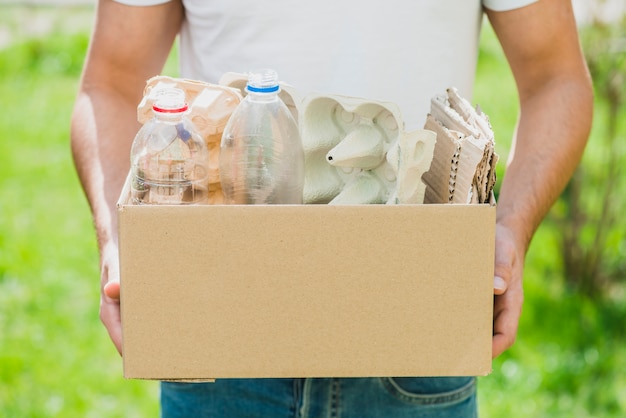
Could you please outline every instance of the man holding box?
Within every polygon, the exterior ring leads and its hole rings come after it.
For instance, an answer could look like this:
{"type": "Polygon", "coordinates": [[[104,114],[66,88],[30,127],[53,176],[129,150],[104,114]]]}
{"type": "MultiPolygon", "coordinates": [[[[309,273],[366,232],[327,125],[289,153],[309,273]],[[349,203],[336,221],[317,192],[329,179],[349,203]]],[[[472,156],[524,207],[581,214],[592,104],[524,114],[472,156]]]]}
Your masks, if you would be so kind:
{"type": "MultiPolygon", "coordinates": [[[[580,48],[570,0],[439,0],[412,2],[397,0],[369,5],[362,2],[321,0],[306,3],[278,0],[268,4],[252,0],[214,1],[186,0],[100,0],[94,29],[72,121],[72,145],[76,166],[94,215],[101,258],[101,318],[117,348],[121,353],[116,203],[129,168],[129,148],[138,128],[135,111],[147,79],[160,72],[176,36],[180,34],[181,76],[216,83],[223,73],[261,67],[275,68],[284,80],[304,91],[318,91],[391,101],[400,105],[409,129],[422,128],[432,96],[454,85],[464,97],[471,97],[482,16],[486,13],[502,45],[517,84],[521,111],[514,143],[497,207],[493,356],[497,356],[513,344],[523,301],[522,276],[525,253],[537,227],[567,182],[582,155],[590,128],[592,109],[592,87],[580,48]]],[[[221,380],[214,384],[162,383],[162,416],[340,416],[344,417],[391,416],[467,417],[476,415],[475,378],[351,379],[259,379],[221,380]]]]}

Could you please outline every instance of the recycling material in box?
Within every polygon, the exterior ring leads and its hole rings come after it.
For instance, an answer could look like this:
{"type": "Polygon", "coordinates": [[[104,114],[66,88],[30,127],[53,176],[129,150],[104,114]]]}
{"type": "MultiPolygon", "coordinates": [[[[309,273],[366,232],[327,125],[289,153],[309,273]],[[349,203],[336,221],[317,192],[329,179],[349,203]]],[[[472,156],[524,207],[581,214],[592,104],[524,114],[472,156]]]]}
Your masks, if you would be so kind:
{"type": "MultiPolygon", "coordinates": [[[[465,110],[450,112],[459,96],[450,90],[448,99],[437,98],[439,119],[429,116],[425,131],[404,132],[400,114],[393,104],[318,94],[300,101],[294,93],[284,98],[300,121],[306,158],[305,205],[220,205],[219,187],[213,187],[212,205],[132,205],[128,181],[118,203],[124,375],[128,378],[168,380],[195,380],[248,377],[331,377],[487,375],[491,370],[495,209],[492,194],[496,156],[493,152],[493,137],[485,139],[486,128],[453,119],[465,110]],[[359,148],[359,155],[352,159],[339,144],[347,138],[367,137],[369,131],[376,139],[359,148]],[[331,165],[328,156],[341,156],[339,165],[331,165]],[[324,131],[316,141],[316,126],[324,131]]],[[[214,152],[219,149],[219,133],[241,96],[235,85],[241,81],[232,75],[220,86],[161,77],[150,81],[138,113],[140,122],[150,101],[150,92],[160,84],[183,87],[194,104],[191,115],[214,152]]],[[[219,183],[219,171],[209,173],[214,185],[219,183]]]]}

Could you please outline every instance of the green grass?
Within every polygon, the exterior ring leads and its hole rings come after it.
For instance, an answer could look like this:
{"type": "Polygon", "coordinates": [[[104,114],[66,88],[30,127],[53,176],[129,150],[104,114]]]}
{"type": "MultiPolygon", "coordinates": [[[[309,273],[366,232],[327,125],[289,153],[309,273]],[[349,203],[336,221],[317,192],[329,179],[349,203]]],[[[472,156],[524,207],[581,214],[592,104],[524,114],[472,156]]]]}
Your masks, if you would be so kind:
{"type": "Polygon", "coordinates": [[[98,318],[99,279],[97,250],[88,207],[75,174],[69,147],[69,120],[87,42],[87,34],[77,35],[55,35],[45,40],[31,40],[0,51],[0,95],[3,105],[0,121],[0,236],[0,417],[133,417],[156,416],[158,411],[156,382],[124,381],[121,361],[98,318]]]}
{"type": "MultiPolygon", "coordinates": [[[[158,384],[150,381],[123,380],[121,361],[98,318],[99,279],[98,256],[89,210],[74,171],[69,147],[69,121],[88,38],[86,31],[71,35],[57,29],[51,37],[20,41],[0,51],[0,174],[0,417],[141,417],[158,415],[158,384]]],[[[526,271],[526,300],[517,344],[494,362],[494,373],[479,380],[479,401],[482,417],[618,417],[626,408],[626,348],[623,321],[626,309],[623,287],[617,287],[613,297],[600,306],[565,288],[557,251],[558,232],[550,222],[541,227],[530,248],[526,271]]],[[[482,45],[474,100],[491,116],[501,157],[499,175],[503,172],[517,113],[514,83],[494,36],[487,25],[482,45]]],[[[169,62],[165,74],[176,75],[175,56],[169,62]]]]}
{"type": "MultiPolygon", "coordinates": [[[[626,408],[626,376],[622,373],[626,366],[626,333],[623,323],[626,313],[624,282],[618,283],[611,295],[601,303],[595,303],[565,286],[558,244],[560,231],[549,217],[540,227],[533,240],[527,256],[524,279],[525,285],[525,301],[516,344],[493,362],[493,374],[479,380],[479,403],[482,415],[488,417],[510,416],[515,417],[622,417],[626,408]]],[[[490,27],[484,27],[475,98],[489,116],[496,133],[497,149],[501,157],[498,174],[503,173],[515,124],[518,106],[513,79],[490,27]]],[[[606,112],[605,103],[597,96],[593,130],[584,160],[589,171],[602,174],[606,151],[603,147],[604,123],[606,112]]],[[[626,242],[623,228],[613,231],[613,246],[623,249],[626,242]]],[[[589,177],[585,187],[601,189],[600,182],[596,177],[589,177]]],[[[624,193],[616,190],[616,199],[624,193]]]]}

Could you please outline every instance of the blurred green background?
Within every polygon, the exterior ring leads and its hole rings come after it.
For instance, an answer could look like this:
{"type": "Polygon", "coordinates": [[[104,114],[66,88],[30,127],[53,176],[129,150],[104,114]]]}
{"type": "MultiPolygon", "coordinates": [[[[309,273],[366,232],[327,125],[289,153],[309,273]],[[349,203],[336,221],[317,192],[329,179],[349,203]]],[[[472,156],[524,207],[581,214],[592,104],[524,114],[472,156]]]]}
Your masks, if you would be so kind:
{"type": "MultiPolygon", "coordinates": [[[[135,417],[158,416],[158,386],[156,382],[123,380],[121,361],[98,318],[99,282],[98,257],[89,209],[73,169],[69,143],[69,121],[93,18],[91,6],[48,7],[0,4],[0,314],[0,417],[135,417]]],[[[516,345],[493,362],[493,374],[479,379],[479,406],[483,417],[621,417],[626,415],[626,299],[624,278],[626,271],[626,239],[622,209],[626,197],[623,171],[626,141],[626,20],[604,24],[592,19],[580,32],[595,82],[596,102],[593,130],[584,160],[574,178],[536,234],[529,251],[525,275],[526,300],[516,345]]],[[[502,177],[516,120],[517,100],[513,80],[490,26],[484,26],[474,101],[491,117],[501,161],[498,174],[502,177]]],[[[174,52],[163,74],[177,74],[174,52]]]]}

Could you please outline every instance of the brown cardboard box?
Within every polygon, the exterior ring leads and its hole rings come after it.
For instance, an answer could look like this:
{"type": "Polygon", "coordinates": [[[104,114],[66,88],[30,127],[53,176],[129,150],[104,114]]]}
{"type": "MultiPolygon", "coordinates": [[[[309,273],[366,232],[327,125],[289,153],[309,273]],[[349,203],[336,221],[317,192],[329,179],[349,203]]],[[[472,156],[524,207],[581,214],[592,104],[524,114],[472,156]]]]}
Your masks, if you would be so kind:
{"type": "Polygon", "coordinates": [[[130,206],[126,189],[119,200],[119,216],[124,375],[128,378],[155,379],[194,379],[248,377],[330,377],[485,375],[491,372],[491,357],[495,205],[372,205],[350,206],[314,205],[288,206],[130,206]]]}

